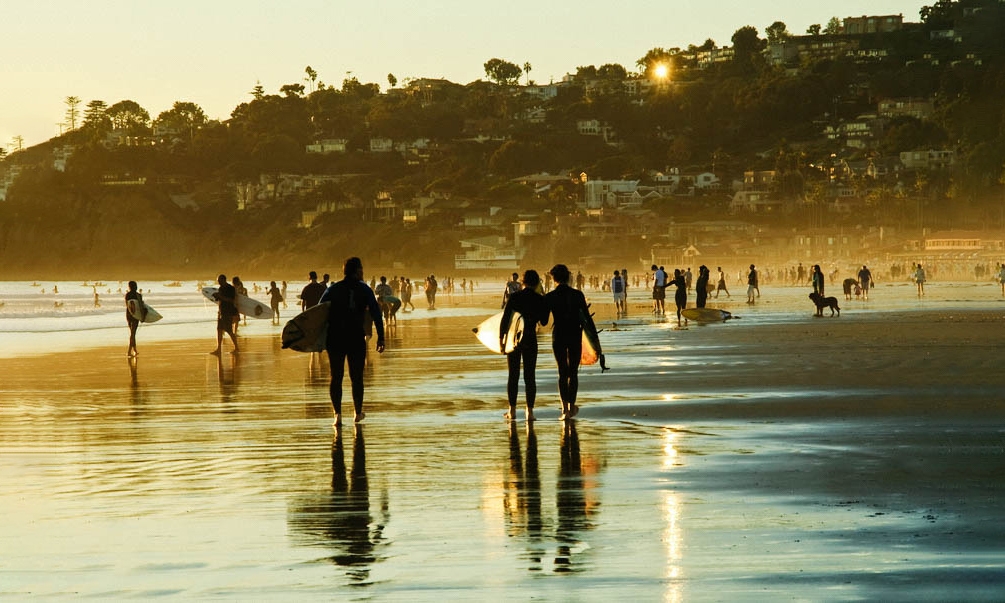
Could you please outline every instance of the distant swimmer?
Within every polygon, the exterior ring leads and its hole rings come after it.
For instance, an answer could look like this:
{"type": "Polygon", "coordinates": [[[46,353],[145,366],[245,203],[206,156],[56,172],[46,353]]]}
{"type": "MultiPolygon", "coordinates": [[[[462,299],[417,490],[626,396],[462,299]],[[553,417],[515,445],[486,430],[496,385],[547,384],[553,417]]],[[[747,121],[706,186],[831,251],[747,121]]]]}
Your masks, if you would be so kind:
{"type": "Polygon", "coordinates": [[[348,363],[354,409],[354,422],[359,423],[366,417],[363,411],[364,389],[363,375],[366,357],[366,340],[365,313],[368,308],[377,332],[376,352],[381,353],[385,350],[384,327],[381,310],[373,291],[364,281],[362,261],[357,257],[351,257],[344,262],[344,279],[332,284],[321,297],[320,302],[330,302],[330,307],[326,346],[328,352],[331,372],[330,397],[334,414],[333,427],[337,429],[341,426],[342,385],[346,363],[348,363]]]}
{"type": "Polygon", "coordinates": [[[137,290],[138,284],[134,281],[128,281],[128,290],[124,298],[127,307],[126,314],[126,319],[130,334],[129,341],[129,346],[127,350],[127,356],[134,357],[138,355],[136,344],[136,333],[140,320],[132,315],[129,311],[128,306],[130,300],[136,300],[141,308],[145,316],[147,310],[143,307],[142,296],[137,290]]]}
{"type": "Polygon", "coordinates": [[[499,329],[501,350],[506,348],[502,339],[509,329],[514,311],[522,316],[524,323],[523,335],[516,349],[507,355],[508,371],[507,391],[509,406],[509,410],[504,416],[511,421],[516,419],[516,411],[521,363],[522,359],[526,402],[526,419],[529,423],[535,419],[533,412],[536,398],[536,363],[538,355],[537,324],[546,325],[548,320],[548,309],[544,297],[537,291],[540,285],[540,276],[535,270],[527,270],[522,278],[523,288],[508,296],[499,329]]]}
{"type": "Polygon", "coordinates": [[[225,274],[220,274],[218,278],[219,289],[215,295],[218,302],[217,337],[217,348],[210,353],[219,356],[222,350],[222,342],[223,334],[227,333],[231,339],[234,347],[233,354],[239,353],[239,349],[234,328],[239,315],[236,305],[236,290],[227,280],[225,274]]]}

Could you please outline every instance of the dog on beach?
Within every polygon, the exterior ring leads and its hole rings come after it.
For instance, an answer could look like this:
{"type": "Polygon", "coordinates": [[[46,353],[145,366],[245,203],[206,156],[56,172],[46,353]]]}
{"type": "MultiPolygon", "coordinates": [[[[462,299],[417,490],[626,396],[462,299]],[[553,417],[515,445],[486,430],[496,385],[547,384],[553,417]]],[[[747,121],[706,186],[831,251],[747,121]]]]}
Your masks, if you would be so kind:
{"type": "Polygon", "coordinates": [[[836,310],[837,315],[840,316],[840,310],[837,298],[835,297],[825,297],[815,292],[809,294],[809,299],[811,299],[816,306],[816,312],[815,316],[823,316],[823,309],[829,307],[831,311],[831,316],[834,316],[836,310]]]}

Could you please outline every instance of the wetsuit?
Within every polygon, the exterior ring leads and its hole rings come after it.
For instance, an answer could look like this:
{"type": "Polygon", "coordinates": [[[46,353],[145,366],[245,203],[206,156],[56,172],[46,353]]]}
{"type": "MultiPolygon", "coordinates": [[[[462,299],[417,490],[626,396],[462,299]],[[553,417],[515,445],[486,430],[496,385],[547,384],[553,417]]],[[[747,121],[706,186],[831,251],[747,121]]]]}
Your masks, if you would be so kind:
{"type": "Polygon", "coordinates": [[[331,371],[330,397],[335,414],[341,414],[342,384],[346,362],[348,362],[354,408],[357,415],[361,414],[364,393],[363,374],[366,356],[365,310],[369,309],[371,317],[377,328],[378,343],[384,342],[384,326],[381,311],[373,292],[366,284],[352,277],[348,277],[331,285],[321,297],[319,303],[330,302],[328,331],[326,341],[331,371]]]}
{"type": "Polygon", "coordinates": [[[218,324],[218,330],[231,334],[234,332],[234,324],[238,319],[239,314],[236,304],[236,297],[237,293],[235,287],[229,283],[223,282],[219,287],[217,294],[217,298],[219,303],[218,324]]]}
{"type": "Polygon", "coordinates": [[[584,295],[581,291],[571,288],[566,283],[561,283],[544,297],[553,320],[553,330],[552,345],[558,368],[559,378],[559,390],[562,401],[574,404],[578,393],[578,370],[582,353],[582,323],[584,319],[592,322],[584,295]]]}
{"type": "Polygon", "coordinates": [[[696,283],[696,307],[701,308],[705,308],[708,292],[708,287],[709,273],[705,271],[700,271],[696,283]]]}
{"type": "Polygon", "coordinates": [[[513,311],[518,312],[523,316],[524,328],[521,340],[517,348],[507,355],[508,370],[507,393],[510,406],[515,406],[517,400],[521,358],[523,362],[526,402],[527,408],[533,410],[536,397],[536,362],[538,354],[538,343],[536,333],[537,324],[546,325],[548,321],[548,308],[545,302],[545,298],[532,289],[524,288],[508,296],[502,320],[500,324],[500,333],[506,333],[509,328],[513,311]]]}

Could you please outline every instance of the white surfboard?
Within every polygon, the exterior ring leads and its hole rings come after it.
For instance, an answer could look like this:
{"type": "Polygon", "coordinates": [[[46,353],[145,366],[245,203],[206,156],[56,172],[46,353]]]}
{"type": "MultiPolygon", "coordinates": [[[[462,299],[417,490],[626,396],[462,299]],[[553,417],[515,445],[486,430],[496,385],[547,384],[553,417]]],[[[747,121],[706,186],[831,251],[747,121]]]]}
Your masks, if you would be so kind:
{"type": "Polygon", "coordinates": [[[126,302],[128,313],[134,318],[141,322],[152,323],[159,321],[162,317],[160,314],[145,302],[139,302],[141,300],[131,299],[126,302]]]}
{"type": "MultiPolygon", "coordinates": [[[[271,307],[268,305],[240,294],[236,294],[236,305],[239,313],[252,318],[265,319],[273,319],[273,313],[271,307]]],[[[204,296],[211,301],[218,304],[217,295],[219,288],[215,286],[204,287],[200,290],[204,296]]]]}
{"type": "Polygon", "coordinates": [[[500,327],[504,312],[499,312],[484,321],[472,330],[479,341],[492,352],[509,354],[514,351],[522,338],[524,326],[524,321],[521,314],[517,312],[513,312],[509,327],[503,339],[504,346],[500,347],[500,327]]]}
{"type": "Polygon", "coordinates": [[[310,308],[287,322],[282,333],[282,348],[302,352],[319,352],[325,350],[330,303],[326,301],[310,308]]]}

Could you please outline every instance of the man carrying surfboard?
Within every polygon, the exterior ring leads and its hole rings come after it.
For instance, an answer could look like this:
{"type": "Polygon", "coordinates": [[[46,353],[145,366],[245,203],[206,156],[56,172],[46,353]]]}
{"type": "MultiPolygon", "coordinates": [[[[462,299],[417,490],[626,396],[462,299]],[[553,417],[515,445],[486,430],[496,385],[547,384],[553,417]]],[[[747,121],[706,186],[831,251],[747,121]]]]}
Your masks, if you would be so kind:
{"type": "Polygon", "coordinates": [[[319,303],[330,302],[326,347],[329,357],[331,372],[330,397],[334,413],[333,428],[341,427],[342,384],[346,362],[348,363],[354,409],[354,422],[359,424],[364,418],[363,406],[364,392],[363,374],[366,356],[366,340],[365,315],[367,308],[377,331],[376,351],[381,354],[385,348],[385,336],[382,312],[373,291],[363,280],[363,266],[359,257],[351,257],[344,262],[344,279],[332,284],[321,297],[319,303]]]}
{"type": "Polygon", "coordinates": [[[500,349],[505,350],[505,338],[515,313],[519,313],[523,319],[523,333],[515,350],[507,354],[508,373],[507,391],[510,410],[503,416],[512,421],[516,419],[516,404],[518,392],[521,358],[523,363],[526,405],[526,419],[529,423],[535,419],[533,411],[536,398],[536,362],[538,354],[538,344],[536,334],[537,324],[546,325],[548,320],[548,309],[544,297],[537,292],[540,282],[540,275],[535,270],[527,270],[522,278],[523,288],[508,295],[499,329],[500,337],[500,349]]]}
{"type": "Polygon", "coordinates": [[[575,417],[579,410],[576,404],[578,389],[578,370],[582,354],[582,340],[584,327],[595,333],[596,329],[589,312],[589,308],[582,292],[569,286],[570,272],[564,264],[558,264],[549,271],[557,284],[555,288],[545,296],[548,311],[553,318],[553,325],[552,347],[558,367],[559,379],[559,390],[562,403],[562,413],[559,420],[566,420],[575,417]]]}
{"type": "Polygon", "coordinates": [[[239,353],[234,327],[239,315],[236,303],[236,289],[227,282],[227,277],[221,273],[218,278],[219,287],[215,296],[219,302],[217,326],[217,348],[210,354],[221,355],[223,333],[228,333],[234,346],[233,354],[239,353]]]}

